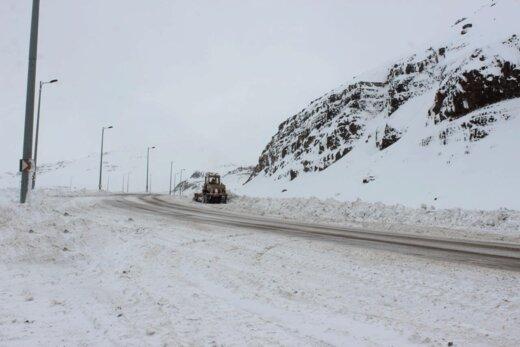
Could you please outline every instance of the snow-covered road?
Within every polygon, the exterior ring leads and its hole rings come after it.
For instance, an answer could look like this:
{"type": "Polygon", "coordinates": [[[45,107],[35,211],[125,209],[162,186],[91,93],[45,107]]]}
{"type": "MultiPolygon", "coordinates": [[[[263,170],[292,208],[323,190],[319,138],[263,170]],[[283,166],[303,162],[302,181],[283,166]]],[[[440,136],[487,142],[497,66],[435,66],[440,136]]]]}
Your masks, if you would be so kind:
{"type": "Polygon", "coordinates": [[[516,346],[520,344],[520,321],[519,272],[425,258],[383,250],[273,233],[259,233],[246,228],[196,223],[163,215],[124,210],[105,203],[115,198],[104,196],[61,196],[40,192],[28,206],[20,206],[10,201],[0,201],[0,345],[370,345],[460,345],[487,345],[516,346]]]}
{"type": "Polygon", "coordinates": [[[152,195],[122,195],[108,200],[108,204],[133,211],[159,214],[187,221],[247,229],[251,229],[255,231],[268,231],[291,236],[312,238],[346,243],[352,245],[389,250],[407,254],[419,255],[437,259],[449,260],[496,267],[505,269],[520,270],[520,244],[507,242],[486,241],[427,236],[410,233],[399,233],[395,231],[390,232],[350,227],[333,226],[324,224],[301,223],[262,216],[224,211],[214,208],[210,205],[196,204],[172,198],[168,196],[152,195]]]}

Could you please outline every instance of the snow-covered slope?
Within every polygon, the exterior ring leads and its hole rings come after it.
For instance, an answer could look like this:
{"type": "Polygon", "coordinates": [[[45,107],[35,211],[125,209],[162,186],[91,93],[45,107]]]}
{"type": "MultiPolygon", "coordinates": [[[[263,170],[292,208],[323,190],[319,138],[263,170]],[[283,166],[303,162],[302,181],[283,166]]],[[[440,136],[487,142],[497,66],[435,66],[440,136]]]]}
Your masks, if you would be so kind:
{"type": "MultiPolygon", "coordinates": [[[[84,189],[97,189],[99,177],[99,153],[92,154],[72,160],[41,164],[38,169],[37,188],[65,187],[73,190],[84,189]]],[[[103,190],[114,192],[128,191],[133,192],[144,192],[146,183],[146,151],[124,150],[108,151],[104,152],[103,169],[103,190]]],[[[173,181],[175,192],[179,193],[181,186],[186,194],[191,194],[200,189],[206,171],[217,172],[221,174],[224,182],[232,193],[241,188],[252,172],[254,166],[244,166],[233,164],[228,164],[198,170],[184,169],[181,183],[180,168],[174,165],[175,177],[173,181]]],[[[150,185],[152,193],[169,192],[170,163],[155,157],[154,153],[150,153],[150,185]]],[[[20,183],[20,175],[16,172],[0,173],[0,187],[17,187],[20,183]]]]}
{"type": "Polygon", "coordinates": [[[520,22],[516,17],[520,10],[520,2],[516,0],[496,0],[477,10],[470,17],[460,19],[433,45],[423,51],[403,58],[390,65],[359,76],[349,83],[311,102],[309,106],[280,124],[278,131],[264,149],[244,191],[252,195],[316,196],[346,199],[363,199],[411,205],[429,203],[444,207],[453,206],[476,208],[520,207],[520,184],[517,178],[519,167],[517,149],[520,145],[520,22]]]}
{"type": "MultiPolygon", "coordinates": [[[[91,154],[71,160],[48,163],[41,163],[38,167],[37,188],[64,187],[75,189],[97,189],[99,177],[99,153],[91,153],[91,154]]],[[[120,191],[127,187],[133,192],[139,192],[145,190],[146,176],[146,153],[129,150],[119,150],[104,152],[103,169],[103,190],[120,191]]],[[[168,180],[169,172],[169,166],[162,165],[160,168],[157,163],[153,163],[151,173],[153,185],[156,180],[161,180],[160,189],[164,190],[168,180]]],[[[0,187],[14,187],[19,186],[20,176],[18,172],[5,172],[0,175],[0,187]]]]}

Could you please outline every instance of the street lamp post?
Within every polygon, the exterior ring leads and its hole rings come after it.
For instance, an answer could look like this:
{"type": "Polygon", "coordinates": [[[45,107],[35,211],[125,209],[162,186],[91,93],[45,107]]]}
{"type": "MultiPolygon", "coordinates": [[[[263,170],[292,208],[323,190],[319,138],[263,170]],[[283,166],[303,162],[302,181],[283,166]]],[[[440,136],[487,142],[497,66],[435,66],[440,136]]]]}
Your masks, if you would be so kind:
{"type": "Polygon", "coordinates": [[[169,195],[172,195],[172,182],[173,166],[173,161],[171,161],[170,164],[170,172],[169,189],[169,195]]]}
{"type": "Polygon", "coordinates": [[[173,194],[175,197],[175,191],[176,183],[177,173],[174,173],[173,177],[174,181],[173,186],[173,194]]]}
{"type": "Polygon", "coordinates": [[[101,145],[100,160],[99,180],[98,189],[100,192],[102,189],[102,174],[103,164],[103,160],[104,148],[103,150],[104,144],[104,133],[105,129],[111,129],[114,127],[112,126],[108,126],[106,127],[102,127],[101,145]]]}
{"type": "Polygon", "coordinates": [[[150,149],[154,149],[157,147],[153,146],[147,148],[147,158],[146,175],[146,193],[150,192],[149,191],[149,161],[150,149]]]}
{"type": "Polygon", "coordinates": [[[182,174],[185,169],[181,169],[180,172],[180,181],[179,179],[180,189],[179,187],[180,191],[180,195],[182,198],[183,189],[182,178],[182,174]]]}
{"type": "Polygon", "coordinates": [[[35,188],[36,177],[37,163],[38,147],[39,133],[40,115],[41,105],[41,101],[42,89],[43,85],[58,82],[57,78],[46,82],[40,81],[39,84],[38,108],[37,113],[36,130],[35,137],[34,159],[34,169],[32,177],[32,185],[31,189],[35,188]]]}
{"type": "MultiPolygon", "coordinates": [[[[33,0],[31,20],[30,38],[28,64],[27,84],[24,133],[23,140],[23,154],[22,161],[27,162],[32,158],[33,127],[35,79],[36,73],[37,50],[38,36],[39,10],[40,0],[33,0]]],[[[29,184],[29,170],[27,169],[21,171],[20,203],[25,203],[27,196],[29,184]]]]}

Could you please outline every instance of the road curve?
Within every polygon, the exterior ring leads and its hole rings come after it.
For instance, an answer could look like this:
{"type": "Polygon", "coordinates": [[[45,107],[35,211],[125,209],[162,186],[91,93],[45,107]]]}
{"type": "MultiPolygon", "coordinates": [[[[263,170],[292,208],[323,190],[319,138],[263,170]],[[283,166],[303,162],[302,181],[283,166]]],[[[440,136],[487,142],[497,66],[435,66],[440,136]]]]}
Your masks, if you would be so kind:
{"type": "Polygon", "coordinates": [[[286,235],[340,242],[361,247],[380,249],[435,259],[467,263],[483,266],[511,270],[520,271],[520,244],[501,242],[489,242],[442,238],[384,232],[345,227],[317,224],[301,223],[272,218],[234,213],[213,209],[209,207],[162,199],[160,195],[116,195],[105,201],[110,205],[136,212],[156,214],[186,221],[231,227],[251,229],[257,231],[280,233],[286,235]]]}

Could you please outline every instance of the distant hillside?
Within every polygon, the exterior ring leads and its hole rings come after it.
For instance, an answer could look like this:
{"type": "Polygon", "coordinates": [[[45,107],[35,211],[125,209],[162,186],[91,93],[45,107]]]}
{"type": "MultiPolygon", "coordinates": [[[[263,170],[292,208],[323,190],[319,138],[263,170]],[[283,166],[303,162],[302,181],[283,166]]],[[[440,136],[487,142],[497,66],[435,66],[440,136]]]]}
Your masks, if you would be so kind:
{"type": "MultiPolygon", "coordinates": [[[[210,171],[218,173],[221,175],[222,182],[226,185],[228,192],[232,193],[238,193],[242,190],[242,186],[247,180],[253,172],[254,166],[238,166],[228,165],[210,171]]],[[[204,183],[204,179],[206,172],[197,170],[187,174],[187,178],[176,184],[174,190],[177,194],[181,190],[187,194],[192,194],[201,190],[204,183]]]]}

